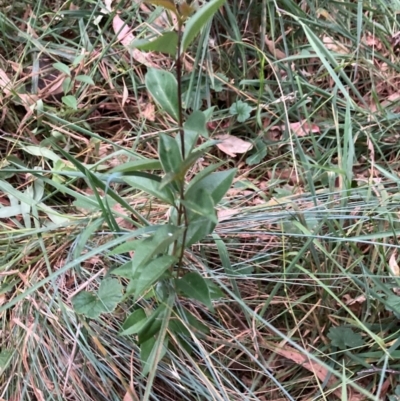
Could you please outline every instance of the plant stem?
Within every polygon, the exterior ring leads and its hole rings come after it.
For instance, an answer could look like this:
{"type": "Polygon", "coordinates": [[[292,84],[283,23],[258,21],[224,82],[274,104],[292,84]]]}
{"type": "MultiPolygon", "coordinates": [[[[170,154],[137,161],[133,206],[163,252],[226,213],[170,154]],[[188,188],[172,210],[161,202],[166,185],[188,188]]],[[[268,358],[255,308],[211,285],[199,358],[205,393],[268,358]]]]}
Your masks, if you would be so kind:
{"type": "Polygon", "coordinates": [[[180,16],[178,16],[178,40],[177,49],[176,64],[177,86],[178,103],[179,133],[181,141],[181,147],[182,159],[185,159],[185,146],[184,139],[183,118],[182,95],[182,63],[181,52],[182,30],[182,22],[180,16]]]}
{"type": "MultiPolygon", "coordinates": [[[[183,122],[182,90],[182,57],[181,53],[182,33],[182,21],[178,11],[178,38],[176,62],[177,87],[178,103],[178,120],[182,159],[185,160],[185,148],[183,122]]],[[[177,224],[180,227],[183,217],[185,228],[182,237],[182,241],[177,270],[177,275],[178,277],[182,264],[184,255],[186,236],[188,225],[187,212],[185,207],[181,202],[178,209],[177,224]]],[[[183,178],[180,184],[180,199],[184,201],[185,180],[183,178]]],[[[174,243],[174,254],[177,247],[177,242],[174,243]]]]}

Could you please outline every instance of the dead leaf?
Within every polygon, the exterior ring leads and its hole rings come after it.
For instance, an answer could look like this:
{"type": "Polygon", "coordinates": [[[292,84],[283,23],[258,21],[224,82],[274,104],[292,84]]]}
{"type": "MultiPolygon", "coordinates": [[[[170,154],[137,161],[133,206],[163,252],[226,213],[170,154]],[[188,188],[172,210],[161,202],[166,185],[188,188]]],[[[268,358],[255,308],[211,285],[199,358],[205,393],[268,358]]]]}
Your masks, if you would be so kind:
{"type": "Polygon", "coordinates": [[[282,51],[278,49],[276,49],[275,44],[275,42],[268,39],[268,36],[265,36],[265,44],[267,45],[268,49],[274,56],[277,60],[285,59],[287,57],[285,53],[282,51]]]}
{"type": "Polygon", "coordinates": [[[154,104],[148,102],[142,111],[142,114],[143,116],[146,120],[154,122],[155,120],[155,108],[154,104]]]}
{"type": "Polygon", "coordinates": [[[327,49],[339,54],[349,54],[349,50],[342,44],[341,45],[340,41],[336,40],[328,35],[324,35],[322,39],[322,40],[324,44],[327,49]]]}
{"type": "MultiPolygon", "coordinates": [[[[317,125],[308,123],[306,120],[301,120],[300,122],[290,123],[289,126],[292,132],[299,137],[303,137],[310,134],[311,133],[320,133],[320,129],[317,125]]],[[[281,125],[279,128],[283,131],[286,127],[285,125],[281,125]]],[[[276,125],[275,127],[271,127],[271,129],[277,129],[276,125]]]]}
{"type": "MultiPolygon", "coordinates": [[[[15,103],[23,105],[29,114],[33,113],[32,112],[31,106],[35,104],[39,98],[35,95],[22,94],[18,94],[19,101],[16,99],[15,103]]],[[[13,94],[12,92],[14,88],[12,82],[7,75],[4,70],[0,69],[0,87],[3,91],[6,96],[12,96],[13,94]]]]}
{"type": "Polygon", "coordinates": [[[139,399],[134,389],[133,384],[130,384],[129,389],[124,396],[123,401],[138,401],[139,399]]]}
{"type": "Polygon", "coordinates": [[[119,227],[124,229],[129,230],[133,229],[133,226],[130,220],[127,216],[125,209],[118,203],[116,203],[112,208],[112,210],[117,214],[120,216],[115,218],[115,220],[117,223],[119,227]],[[121,215],[126,216],[125,217],[121,217],[121,215]]]}
{"type": "Polygon", "coordinates": [[[397,262],[397,250],[394,250],[389,260],[389,267],[390,273],[394,276],[398,277],[400,274],[400,270],[399,266],[397,262]]]}
{"type": "Polygon", "coordinates": [[[365,302],[366,301],[366,297],[365,295],[361,295],[355,298],[352,298],[349,294],[345,294],[343,297],[343,301],[344,300],[346,305],[349,306],[351,306],[355,304],[361,304],[365,302]]]}
{"type": "Polygon", "coordinates": [[[217,213],[218,221],[220,222],[228,220],[233,216],[236,214],[240,213],[239,212],[238,210],[230,209],[221,209],[223,210],[218,210],[217,213]]]}
{"type": "MultiPolygon", "coordinates": [[[[275,344],[267,343],[267,347],[277,354],[282,356],[285,358],[290,360],[306,369],[315,375],[321,382],[325,381],[328,376],[329,378],[326,384],[327,388],[331,388],[338,387],[332,392],[340,401],[342,398],[342,388],[335,376],[331,375],[327,369],[316,361],[309,359],[306,355],[295,349],[287,345],[286,344],[284,349],[275,344]]],[[[365,399],[365,397],[350,387],[348,387],[348,401],[360,401],[365,399]]]]}
{"type": "Polygon", "coordinates": [[[122,106],[123,108],[128,98],[129,94],[127,87],[124,80],[123,81],[123,91],[122,102],[122,106]]]}
{"type": "Polygon", "coordinates": [[[217,146],[221,151],[228,155],[235,158],[237,154],[241,154],[245,153],[253,148],[253,145],[249,142],[228,134],[223,135],[218,135],[214,137],[222,142],[217,144],[217,146]]]}
{"type": "Polygon", "coordinates": [[[133,58],[140,63],[145,65],[149,67],[158,67],[150,60],[151,54],[143,52],[135,48],[131,49],[130,45],[136,37],[132,33],[132,31],[124,21],[117,15],[113,19],[113,27],[114,31],[117,36],[118,40],[130,51],[133,58]]]}

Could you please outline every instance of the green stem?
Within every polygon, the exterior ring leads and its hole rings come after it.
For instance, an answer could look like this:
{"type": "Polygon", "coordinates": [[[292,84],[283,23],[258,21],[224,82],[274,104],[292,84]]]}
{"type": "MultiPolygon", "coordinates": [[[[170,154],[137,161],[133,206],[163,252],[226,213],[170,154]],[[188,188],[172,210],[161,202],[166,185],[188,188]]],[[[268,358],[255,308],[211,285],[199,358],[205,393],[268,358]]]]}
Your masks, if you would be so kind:
{"type": "Polygon", "coordinates": [[[177,82],[178,106],[178,115],[179,133],[181,141],[181,148],[182,158],[185,159],[185,146],[184,139],[183,118],[182,95],[182,61],[181,52],[182,30],[182,23],[178,15],[178,42],[177,46],[176,67],[177,82]]]}
{"type": "MultiPolygon", "coordinates": [[[[182,21],[178,13],[178,38],[176,62],[177,87],[178,103],[178,120],[182,159],[185,160],[185,138],[183,124],[182,88],[182,56],[181,52],[182,34],[182,21]]],[[[179,276],[183,261],[188,224],[187,213],[186,209],[181,202],[178,209],[177,224],[179,227],[182,222],[182,217],[184,220],[185,229],[182,237],[182,241],[177,270],[177,276],[179,276]]],[[[185,181],[183,178],[180,187],[180,199],[184,200],[185,181]]],[[[177,242],[174,245],[174,254],[177,247],[177,242]]]]}

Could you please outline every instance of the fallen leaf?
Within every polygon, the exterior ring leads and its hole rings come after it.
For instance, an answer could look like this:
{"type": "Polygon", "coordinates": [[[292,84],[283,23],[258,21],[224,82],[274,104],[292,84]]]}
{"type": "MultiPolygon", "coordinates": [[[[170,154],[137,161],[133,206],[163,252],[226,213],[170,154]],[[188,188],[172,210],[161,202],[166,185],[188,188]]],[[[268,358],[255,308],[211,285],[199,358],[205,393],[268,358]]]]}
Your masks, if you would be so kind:
{"type": "Polygon", "coordinates": [[[230,209],[221,209],[223,210],[218,210],[217,213],[218,221],[220,222],[228,220],[234,215],[240,212],[238,210],[230,209]]]}
{"type": "Polygon", "coordinates": [[[142,111],[142,114],[145,119],[154,122],[155,120],[155,108],[154,104],[148,102],[142,111]]]}
{"type": "Polygon", "coordinates": [[[265,44],[267,45],[268,49],[274,56],[278,61],[287,57],[285,53],[282,51],[278,49],[276,49],[275,44],[275,42],[268,39],[268,36],[265,36],[265,44]]]}
{"type": "Polygon", "coordinates": [[[375,51],[381,51],[383,47],[382,43],[374,34],[368,33],[367,33],[362,40],[363,43],[368,46],[374,48],[375,51]]]}
{"type": "Polygon", "coordinates": [[[123,81],[123,91],[122,102],[122,106],[123,108],[128,98],[129,94],[127,87],[124,80],[123,81]]]}
{"type": "Polygon", "coordinates": [[[253,148],[253,145],[249,142],[228,134],[223,135],[217,135],[215,138],[222,141],[216,145],[221,151],[228,155],[235,158],[237,154],[241,154],[245,153],[253,148]]]}
{"type": "Polygon", "coordinates": [[[349,50],[342,44],[338,41],[327,35],[324,35],[322,39],[322,40],[324,44],[327,49],[339,54],[349,54],[349,50]]]}
{"type": "MultiPolygon", "coordinates": [[[[310,134],[311,133],[320,133],[320,129],[317,125],[308,123],[306,120],[301,120],[300,122],[290,123],[289,126],[292,132],[296,135],[300,137],[303,137],[310,134]]],[[[286,129],[286,125],[282,125],[279,127],[275,126],[270,128],[272,129],[270,130],[274,130],[278,129],[282,130],[282,131],[286,129]]]]}
{"type": "Polygon", "coordinates": [[[397,250],[394,250],[389,260],[389,267],[390,273],[394,276],[398,277],[400,274],[400,270],[399,266],[397,262],[397,250]]]}
{"type": "MultiPolygon", "coordinates": [[[[341,385],[335,376],[331,375],[327,369],[316,361],[309,359],[306,355],[295,349],[287,345],[286,344],[284,349],[275,344],[268,343],[267,347],[277,354],[285,358],[290,360],[311,372],[322,382],[326,381],[327,377],[329,377],[326,383],[326,388],[337,388],[332,392],[340,401],[342,398],[342,390],[341,385]]],[[[358,401],[365,400],[365,397],[350,387],[348,387],[348,401],[358,401]]]]}
{"type": "Polygon", "coordinates": [[[158,67],[150,60],[151,54],[143,52],[135,48],[131,49],[130,45],[136,37],[132,33],[132,32],[128,25],[117,15],[113,18],[113,27],[114,31],[117,36],[119,42],[121,43],[131,52],[132,58],[136,60],[136,61],[149,67],[158,67]]]}
{"type": "Polygon", "coordinates": [[[355,298],[352,298],[349,294],[345,294],[343,297],[343,301],[344,300],[346,305],[349,306],[356,304],[361,304],[365,302],[366,301],[366,297],[365,295],[361,295],[355,298]]]}
{"type": "Polygon", "coordinates": [[[134,229],[130,219],[130,218],[127,217],[127,214],[124,208],[118,203],[116,203],[116,204],[112,206],[112,210],[120,217],[116,217],[115,220],[119,227],[123,229],[130,230],[134,229]]]}
{"type": "MultiPolygon", "coordinates": [[[[18,94],[19,102],[18,99],[14,102],[23,105],[30,117],[32,111],[31,106],[35,104],[39,98],[35,95],[22,94],[18,94]]],[[[4,70],[0,69],[0,87],[3,91],[6,96],[11,96],[14,88],[12,82],[7,75],[4,70]]]]}

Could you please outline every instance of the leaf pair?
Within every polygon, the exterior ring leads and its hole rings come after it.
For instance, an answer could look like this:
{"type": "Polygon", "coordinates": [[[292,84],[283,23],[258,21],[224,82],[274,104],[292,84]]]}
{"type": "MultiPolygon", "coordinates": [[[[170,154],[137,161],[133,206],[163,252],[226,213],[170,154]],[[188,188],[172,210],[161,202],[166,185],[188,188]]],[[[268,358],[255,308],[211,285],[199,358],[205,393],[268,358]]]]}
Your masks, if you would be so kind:
{"type": "MultiPolygon", "coordinates": [[[[179,5],[173,0],[147,0],[148,3],[158,6],[161,6],[177,15],[181,22],[187,21],[184,32],[182,36],[181,47],[183,52],[187,49],[197,36],[201,30],[225,2],[225,0],[212,0],[199,9],[193,16],[189,16],[194,13],[194,8],[190,5],[184,2],[179,5]]],[[[156,39],[152,41],[141,42],[135,44],[140,50],[149,51],[157,51],[167,53],[174,57],[178,46],[178,34],[175,32],[166,32],[156,39]]]]}

